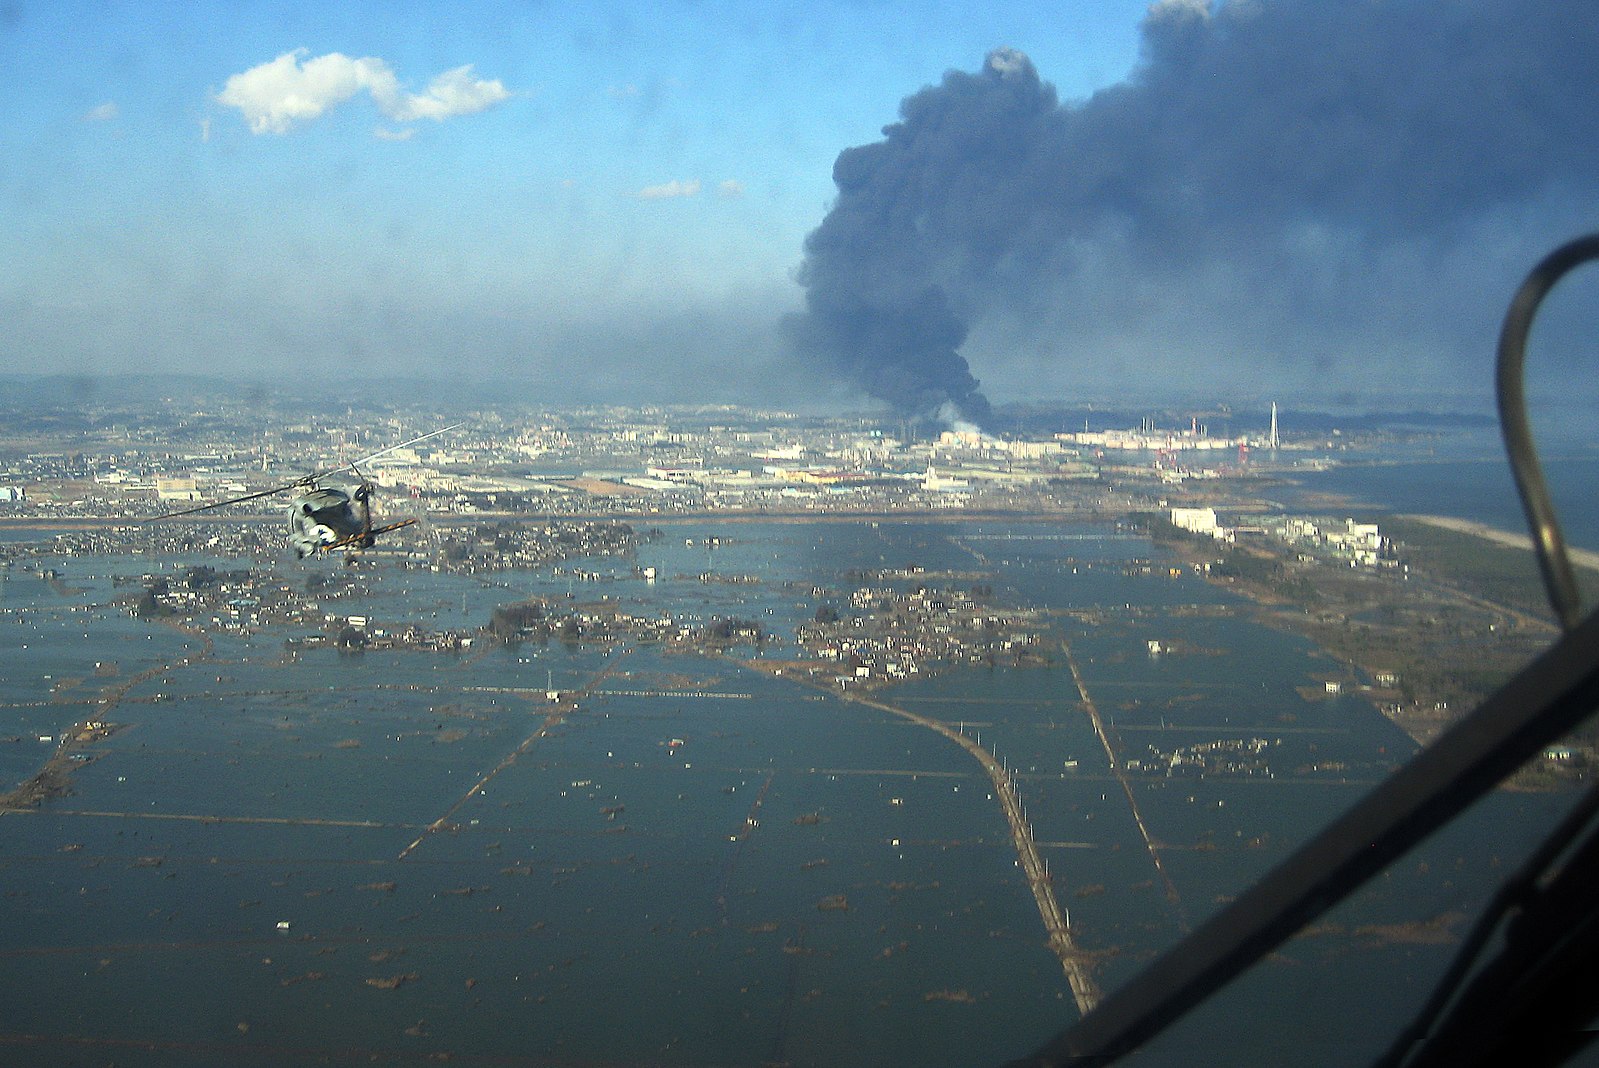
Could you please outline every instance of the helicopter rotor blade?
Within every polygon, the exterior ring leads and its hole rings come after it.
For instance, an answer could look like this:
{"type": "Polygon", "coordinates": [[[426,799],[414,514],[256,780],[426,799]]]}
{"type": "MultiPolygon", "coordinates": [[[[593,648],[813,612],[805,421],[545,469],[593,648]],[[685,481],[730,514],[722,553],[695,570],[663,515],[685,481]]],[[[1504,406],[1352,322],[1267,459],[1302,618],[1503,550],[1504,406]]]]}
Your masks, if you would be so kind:
{"type": "Polygon", "coordinates": [[[396,450],[459,428],[465,423],[458,423],[421,435],[387,447],[358,460],[299,478],[287,484],[226,500],[168,513],[142,520],[140,522],[155,522],[198,513],[269,496],[303,487],[314,487],[319,479],[343,471],[348,467],[362,479],[363,484],[370,484],[357,465],[363,464],[396,450]]]}
{"type": "Polygon", "coordinates": [[[271,496],[311,484],[313,479],[308,476],[277,487],[221,501],[143,519],[141,522],[156,522],[215,509],[242,502],[271,496]]]}
{"type": "Polygon", "coordinates": [[[394,451],[465,426],[463,422],[430,432],[384,448],[360,459],[318,473],[312,478],[319,478],[342,471],[347,468],[354,469],[360,474],[357,465],[365,464],[394,451]]]}

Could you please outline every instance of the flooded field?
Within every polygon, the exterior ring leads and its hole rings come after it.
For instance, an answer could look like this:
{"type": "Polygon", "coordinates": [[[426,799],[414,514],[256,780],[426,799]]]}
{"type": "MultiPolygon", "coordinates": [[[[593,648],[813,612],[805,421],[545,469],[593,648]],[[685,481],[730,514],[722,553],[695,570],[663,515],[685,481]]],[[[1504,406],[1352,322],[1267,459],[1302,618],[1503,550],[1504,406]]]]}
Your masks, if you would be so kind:
{"type": "MultiPolygon", "coordinates": [[[[475,644],[457,653],[291,647],[303,628],[220,634],[136,618],[129,610],[149,558],[71,558],[52,579],[13,565],[0,585],[0,789],[33,776],[73,726],[98,717],[119,729],[80,750],[70,793],[0,817],[1,1058],[87,1065],[402,1063],[521,1064],[997,1064],[1022,1054],[1077,1018],[1075,995],[1050,940],[992,775],[959,740],[969,738],[1003,767],[1054,895],[1100,989],[1113,989],[1410,754],[1412,743],[1357,694],[1307,695],[1333,667],[1304,641],[1260,628],[1199,578],[1149,564],[1150,543],[1109,528],[1042,524],[802,523],[673,524],[631,558],[583,563],[584,571],[499,572],[491,582],[374,564],[332,611],[380,627],[483,628],[495,607],[528,596],[616,604],[691,624],[728,616],[756,620],[776,640],[710,657],[644,642],[475,644]],[[845,601],[865,571],[979,574],[997,603],[1041,611],[1050,621],[1042,666],[962,666],[860,694],[835,663],[803,676],[777,669],[801,658],[793,637],[824,603],[845,601]]],[[[1344,1031],[1300,1035],[1304,1062],[1343,1063],[1406,1015],[1446,960],[1462,923],[1519,853],[1515,828],[1563,802],[1545,795],[1501,795],[1264,966],[1145,1061],[1222,1064],[1267,1056],[1250,1008],[1321,996],[1364,1007],[1344,1031]]],[[[281,582],[305,584],[307,566],[282,562],[281,582]]]]}

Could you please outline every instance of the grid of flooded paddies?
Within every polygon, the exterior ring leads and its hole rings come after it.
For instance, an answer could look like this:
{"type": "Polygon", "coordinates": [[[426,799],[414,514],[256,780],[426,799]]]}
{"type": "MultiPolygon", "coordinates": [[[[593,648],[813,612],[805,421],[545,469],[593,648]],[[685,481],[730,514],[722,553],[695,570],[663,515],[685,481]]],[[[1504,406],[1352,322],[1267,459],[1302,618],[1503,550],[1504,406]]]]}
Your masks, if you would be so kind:
{"type": "MultiPolygon", "coordinates": [[[[10,1007],[0,1043],[55,1063],[284,1063],[450,1057],[460,1063],[963,1064],[1018,1057],[1197,923],[1409,753],[1410,743],[1363,699],[1324,685],[1345,672],[1301,640],[1261,628],[1201,578],[1165,563],[1147,540],[1113,528],[1045,524],[802,523],[670,524],[631,556],[479,578],[396,568],[274,565],[274,583],[337,588],[322,641],[309,625],[224,628],[135,614],[144,558],[72,557],[49,576],[12,566],[3,582],[3,789],[24,783],[88,720],[116,728],[72,748],[67,788],[9,810],[0,826],[0,990],[10,1007]],[[713,642],[620,636],[504,641],[487,632],[496,607],[529,600],[663,620],[690,637],[731,618],[755,625],[713,642]],[[1025,619],[1030,655],[937,659],[915,633],[851,645],[847,625],[826,633],[840,653],[828,660],[795,637],[830,612],[892,632],[892,618],[997,647],[1001,619],[1025,619]],[[352,616],[367,634],[411,625],[473,636],[449,649],[340,644],[352,616]],[[888,679],[870,650],[886,650],[899,675],[888,679]]],[[[1440,843],[1437,864],[1397,872],[1337,925],[1288,947],[1278,989],[1329,982],[1377,954],[1400,960],[1394,983],[1419,984],[1447,958],[1451,915],[1510,859],[1464,849],[1458,837],[1440,843]]],[[[236,563],[166,560],[165,572],[236,563]]]]}

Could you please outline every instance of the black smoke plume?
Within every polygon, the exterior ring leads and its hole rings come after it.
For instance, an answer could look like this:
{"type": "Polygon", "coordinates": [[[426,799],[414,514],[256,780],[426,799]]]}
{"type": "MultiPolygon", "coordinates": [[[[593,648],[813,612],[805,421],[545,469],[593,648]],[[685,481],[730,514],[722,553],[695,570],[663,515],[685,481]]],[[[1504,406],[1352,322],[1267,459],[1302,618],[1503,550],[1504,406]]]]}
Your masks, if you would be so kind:
{"type": "Polygon", "coordinates": [[[926,414],[949,404],[979,423],[988,407],[966,359],[1015,388],[1145,385],[1155,376],[1232,384],[1253,382],[1263,368],[1330,381],[1329,370],[1384,374],[1400,384],[1446,381],[1492,340],[1506,295],[1544,250],[1599,221],[1599,20],[1586,5],[1527,0],[1393,0],[1328,3],[1323,0],[1159,0],[1145,19],[1141,62],[1128,79],[1083,101],[1063,103],[1020,51],[996,49],[976,73],[954,71],[907,99],[881,141],[844,150],[833,167],[838,199],[804,246],[805,310],[788,323],[789,338],[802,356],[907,414],[926,414]]]}
{"type": "Polygon", "coordinates": [[[967,340],[969,308],[951,299],[966,294],[966,278],[985,247],[1000,248],[1004,230],[1019,221],[1007,212],[967,213],[980,200],[993,207],[1004,190],[978,187],[1000,182],[1040,138],[1058,107],[1053,89],[1041,83],[1029,60],[1016,51],[993,52],[978,75],[950,71],[939,87],[926,89],[901,104],[901,122],[885,128],[882,142],[847,149],[836,159],[833,174],[840,195],[822,224],[807,237],[800,279],[806,290],[806,313],[789,322],[791,336],[802,353],[821,359],[903,414],[922,415],[955,409],[964,419],[981,423],[990,407],[958,349],[967,340]]]}

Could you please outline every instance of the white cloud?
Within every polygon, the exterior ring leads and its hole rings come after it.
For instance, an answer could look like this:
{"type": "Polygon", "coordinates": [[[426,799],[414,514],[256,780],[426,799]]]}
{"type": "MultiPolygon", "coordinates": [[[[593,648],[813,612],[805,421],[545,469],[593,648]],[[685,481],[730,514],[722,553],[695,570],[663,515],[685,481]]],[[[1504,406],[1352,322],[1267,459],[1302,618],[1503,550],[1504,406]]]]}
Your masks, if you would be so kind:
{"type": "Polygon", "coordinates": [[[428,117],[438,122],[450,117],[479,112],[511,96],[499,80],[473,79],[471,64],[450,70],[435,78],[421,95],[404,92],[395,73],[384,60],[373,57],[354,59],[337,52],[309,58],[305,49],[299,49],[230,77],[216,100],[239,110],[255,133],[287,133],[295,124],[310,121],[365,90],[388,118],[402,123],[428,117]]]}
{"type": "Polygon", "coordinates": [[[296,123],[313,119],[367,88],[391,94],[397,92],[394,76],[382,60],[373,58],[353,59],[337,52],[300,62],[307,52],[302,48],[230,77],[216,98],[219,103],[239,109],[255,133],[286,133],[296,123]]]}
{"type": "Polygon", "coordinates": [[[119,117],[119,108],[115,102],[107,102],[99,105],[85,113],[82,117],[83,121],[90,122],[103,122],[115,120],[119,117]]]}
{"type": "Polygon", "coordinates": [[[662,199],[692,197],[698,195],[701,189],[701,182],[697,178],[686,181],[674,180],[665,184],[646,187],[637,192],[635,196],[640,199],[662,199]]]}
{"type": "Polygon", "coordinates": [[[745,193],[741,182],[733,179],[728,179],[721,182],[717,189],[718,196],[728,199],[740,198],[745,193]]]}
{"type": "Polygon", "coordinates": [[[478,113],[509,98],[511,94],[498,79],[476,79],[472,77],[473,67],[467,64],[444,73],[435,78],[422,94],[401,94],[397,99],[387,100],[374,91],[373,95],[386,114],[397,121],[411,121],[424,118],[440,121],[451,117],[478,113]]]}
{"type": "Polygon", "coordinates": [[[394,142],[401,142],[409,140],[415,135],[415,128],[394,129],[379,127],[374,129],[373,135],[376,139],[394,142]]]}

